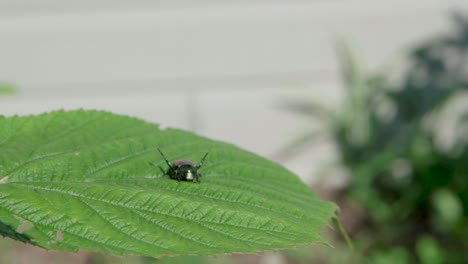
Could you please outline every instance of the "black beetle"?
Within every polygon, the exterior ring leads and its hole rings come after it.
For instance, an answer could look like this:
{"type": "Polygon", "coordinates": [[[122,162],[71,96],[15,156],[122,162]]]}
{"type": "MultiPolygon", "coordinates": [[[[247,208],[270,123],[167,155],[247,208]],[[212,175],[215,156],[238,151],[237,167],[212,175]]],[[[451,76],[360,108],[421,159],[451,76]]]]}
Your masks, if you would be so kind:
{"type": "Polygon", "coordinates": [[[161,154],[169,168],[165,171],[161,166],[158,166],[161,171],[162,171],[163,175],[167,175],[171,179],[175,179],[179,181],[183,181],[194,182],[200,183],[200,177],[202,176],[198,171],[202,166],[204,161],[208,154],[208,151],[201,160],[197,166],[193,161],[187,160],[177,160],[171,165],[170,163],[161,150],[158,147],[158,150],[161,154]]]}

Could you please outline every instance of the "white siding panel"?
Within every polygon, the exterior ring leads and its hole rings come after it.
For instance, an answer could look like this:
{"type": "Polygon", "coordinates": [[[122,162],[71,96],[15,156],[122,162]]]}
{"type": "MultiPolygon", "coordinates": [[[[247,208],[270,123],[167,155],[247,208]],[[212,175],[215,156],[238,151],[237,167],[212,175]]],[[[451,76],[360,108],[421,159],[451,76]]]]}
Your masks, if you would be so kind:
{"type": "MultiPolygon", "coordinates": [[[[207,79],[225,76],[238,78],[301,73],[320,77],[325,73],[330,79],[336,79],[337,66],[333,46],[336,36],[343,35],[352,39],[362,47],[371,65],[379,64],[387,56],[409,42],[417,40],[445,27],[449,23],[445,14],[452,4],[442,1],[427,1],[424,5],[402,1],[382,3],[350,1],[297,1],[290,3],[283,1],[258,1],[251,4],[215,4],[205,1],[198,7],[180,7],[164,8],[154,6],[144,1],[136,2],[142,5],[150,5],[149,9],[133,8],[128,4],[129,9],[117,8],[107,9],[99,8],[99,0],[95,6],[89,1],[83,3],[79,12],[72,12],[58,1],[45,1],[48,5],[36,7],[21,15],[7,14],[8,9],[13,11],[18,9],[12,1],[5,1],[0,21],[0,79],[14,82],[27,89],[37,86],[60,85],[62,89],[67,89],[69,84],[79,83],[83,84],[173,80],[207,79]]],[[[463,1],[453,1],[459,5],[463,1]]]]}
{"type": "Polygon", "coordinates": [[[60,109],[71,110],[83,108],[84,109],[93,109],[109,111],[120,114],[133,116],[144,119],[148,121],[161,124],[161,127],[173,127],[190,129],[190,125],[187,118],[183,118],[187,113],[185,105],[187,99],[179,93],[146,93],[144,94],[136,93],[134,94],[116,94],[85,96],[57,96],[53,97],[41,96],[25,96],[21,95],[16,97],[0,97],[0,114],[9,116],[17,114],[22,115],[36,114],[60,109]]]}

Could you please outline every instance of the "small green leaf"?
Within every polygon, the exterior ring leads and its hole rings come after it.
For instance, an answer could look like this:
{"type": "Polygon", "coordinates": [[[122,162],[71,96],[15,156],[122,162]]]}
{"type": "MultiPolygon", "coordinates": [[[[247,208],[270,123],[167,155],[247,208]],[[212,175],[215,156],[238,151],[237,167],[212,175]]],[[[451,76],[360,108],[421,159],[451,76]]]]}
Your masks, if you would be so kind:
{"type": "Polygon", "coordinates": [[[175,129],[160,130],[158,126],[138,119],[104,112],[79,110],[67,112],[60,111],[33,116],[16,117],[0,117],[0,231],[2,235],[50,249],[76,251],[80,249],[124,255],[135,254],[156,257],[167,255],[209,255],[221,253],[252,252],[293,247],[297,245],[324,241],[317,231],[328,224],[338,208],[332,203],[322,201],[292,173],[279,165],[229,144],[210,140],[191,133],[175,129]],[[203,175],[200,184],[170,180],[151,164],[166,166],[157,148],[161,148],[169,160],[188,159],[198,162],[206,152],[210,153],[200,171],[203,175]]]}

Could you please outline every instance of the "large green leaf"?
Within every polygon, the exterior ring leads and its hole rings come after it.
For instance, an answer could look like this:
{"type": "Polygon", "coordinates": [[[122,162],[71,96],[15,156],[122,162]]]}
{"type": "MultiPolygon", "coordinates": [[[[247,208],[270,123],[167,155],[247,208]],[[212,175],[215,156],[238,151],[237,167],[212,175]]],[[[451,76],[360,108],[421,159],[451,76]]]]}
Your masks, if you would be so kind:
{"type": "Polygon", "coordinates": [[[12,117],[0,117],[0,233],[11,238],[31,243],[47,249],[74,251],[81,249],[119,254],[139,254],[156,257],[166,255],[202,255],[238,252],[253,252],[291,247],[324,240],[317,234],[319,229],[327,225],[337,209],[334,204],[322,201],[292,173],[279,165],[229,144],[211,140],[177,129],[160,130],[158,126],[138,119],[104,112],[79,110],[69,112],[59,111],[36,116],[12,117]],[[197,162],[206,152],[210,153],[200,171],[204,174],[200,184],[172,180],[162,175],[161,171],[149,163],[166,166],[158,151],[159,146],[170,160],[189,159],[197,162]]]}

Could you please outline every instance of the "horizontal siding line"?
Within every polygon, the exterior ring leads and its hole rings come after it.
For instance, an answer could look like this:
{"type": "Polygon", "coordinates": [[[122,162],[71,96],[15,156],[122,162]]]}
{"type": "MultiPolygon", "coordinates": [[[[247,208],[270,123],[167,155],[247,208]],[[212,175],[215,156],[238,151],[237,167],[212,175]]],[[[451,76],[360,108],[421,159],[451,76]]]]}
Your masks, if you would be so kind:
{"type": "Polygon", "coordinates": [[[247,75],[202,76],[147,80],[112,80],[97,82],[90,81],[90,82],[83,81],[79,82],[59,83],[21,83],[17,84],[22,92],[35,93],[36,90],[45,96],[50,92],[56,93],[59,91],[66,93],[70,90],[88,91],[97,89],[103,92],[112,91],[138,90],[141,91],[159,91],[170,90],[183,91],[196,89],[198,91],[208,91],[224,89],[231,89],[233,85],[238,89],[249,89],[253,86],[264,85],[293,85],[299,83],[329,83],[336,82],[339,78],[335,71],[327,70],[321,71],[312,71],[280,73],[255,74],[247,75]],[[27,89],[21,89],[22,86],[27,89]]]}

